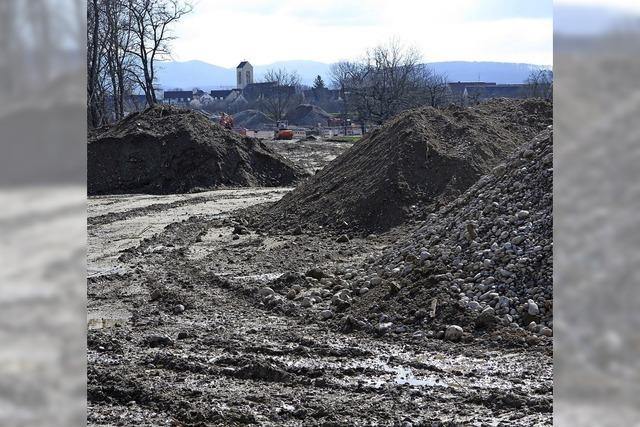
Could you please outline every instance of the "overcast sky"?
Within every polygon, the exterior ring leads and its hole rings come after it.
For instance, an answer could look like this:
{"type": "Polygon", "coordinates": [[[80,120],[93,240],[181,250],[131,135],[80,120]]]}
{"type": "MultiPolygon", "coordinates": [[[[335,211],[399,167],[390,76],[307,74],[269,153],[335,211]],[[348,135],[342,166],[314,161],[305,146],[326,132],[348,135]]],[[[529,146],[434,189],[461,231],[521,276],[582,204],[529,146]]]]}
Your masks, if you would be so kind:
{"type": "Polygon", "coordinates": [[[368,48],[397,36],[403,43],[420,48],[426,62],[451,60],[519,62],[552,65],[552,0],[262,0],[193,0],[194,12],[182,20],[174,29],[178,39],[173,42],[173,58],[178,61],[199,60],[227,67],[234,67],[242,60],[248,60],[254,64],[266,64],[283,60],[313,60],[329,63],[344,59],[355,59],[368,48]]]}

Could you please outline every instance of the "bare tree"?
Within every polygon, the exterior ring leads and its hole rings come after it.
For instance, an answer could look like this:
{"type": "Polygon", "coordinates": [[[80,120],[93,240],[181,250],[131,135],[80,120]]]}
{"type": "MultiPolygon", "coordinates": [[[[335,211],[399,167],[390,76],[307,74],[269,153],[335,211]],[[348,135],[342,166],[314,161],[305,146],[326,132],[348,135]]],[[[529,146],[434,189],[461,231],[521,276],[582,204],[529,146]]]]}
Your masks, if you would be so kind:
{"type": "Polygon", "coordinates": [[[259,104],[263,112],[275,121],[282,120],[288,111],[295,107],[300,100],[300,79],[296,72],[289,72],[285,69],[271,69],[266,72],[264,78],[265,83],[272,83],[262,92],[259,104]]]}
{"type": "Polygon", "coordinates": [[[553,72],[550,70],[541,68],[532,70],[525,82],[526,86],[526,95],[529,97],[535,97],[547,99],[551,99],[553,94],[553,72]]]}
{"type": "Polygon", "coordinates": [[[166,59],[169,54],[169,43],[173,38],[170,31],[171,25],[191,10],[191,6],[181,0],[88,0],[87,10],[87,99],[89,124],[95,127],[110,121],[123,118],[127,107],[131,107],[137,87],[141,88],[145,95],[147,105],[154,105],[157,101],[154,87],[156,62],[166,59]]]}
{"type": "Polygon", "coordinates": [[[449,97],[449,92],[448,81],[446,75],[437,73],[432,69],[424,65],[422,65],[417,72],[418,89],[425,100],[427,105],[434,107],[439,107],[447,104],[449,97]]]}
{"type": "Polygon", "coordinates": [[[137,66],[140,72],[134,74],[143,90],[149,105],[153,105],[157,103],[154,87],[156,61],[167,59],[170,53],[169,44],[174,38],[170,30],[171,25],[192,10],[191,6],[181,0],[129,0],[127,4],[131,17],[131,25],[130,30],[134,36],[133,48],[128,51],[137,57],[137,66]]]}
{"type": "Polygon", "coordinates": [[[388,43],[369,50],[361,61],[351,62],[340,62],[333,65],[331,71],[333,85],[340,90],[345,106],[345,113],[355,114],[358,120],[363,126],[367,122],[381,123],[403,110],[427,103],[440,105],[446,95],[446,78],[435,73],[421,64],[421,54],[414,48],[402,46],[397,40],[393,39],[388,43]]]}
{"type": "Polygon", "coordinates": [[[363,102],[368,110],[371,119],[379,124],[401,111],[415,105],[416,78],[421,59],[420,53],[414,48],[403,47],[397,40],[392,39],[389,43],[375,47],[367,52],[365,74],[366,90],[360,95],[364,96],[363,102]]]}
{"type": "Polygon", "coordinates": [[[354,115],[357,122],[360,123],[363,133],[364,133],[369,116],[369,111],[365,102],[367,92],[369,85],[367,81],[367,69],[364,63],[345,61],[332,64],[330,71],[332,80],[332,86],[340,91],[340,97],[342,101],[343,110],[342,117],[345,126],[350,115],[354,115]]]}

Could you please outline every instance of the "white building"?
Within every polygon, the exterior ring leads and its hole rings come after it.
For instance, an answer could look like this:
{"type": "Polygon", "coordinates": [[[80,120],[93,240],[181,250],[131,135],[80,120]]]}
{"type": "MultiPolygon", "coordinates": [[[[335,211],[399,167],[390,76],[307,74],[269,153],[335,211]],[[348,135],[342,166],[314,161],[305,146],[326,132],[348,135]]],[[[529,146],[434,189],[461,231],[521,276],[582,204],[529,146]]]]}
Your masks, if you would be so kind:
{"type": "Polygon", "coordinates": [[[253,67],[248,61],[242,61],[237,67],[236,72],[237,70],[237,89],[244,89],[248,84],[252,84],[254,76],[253,67]]]}

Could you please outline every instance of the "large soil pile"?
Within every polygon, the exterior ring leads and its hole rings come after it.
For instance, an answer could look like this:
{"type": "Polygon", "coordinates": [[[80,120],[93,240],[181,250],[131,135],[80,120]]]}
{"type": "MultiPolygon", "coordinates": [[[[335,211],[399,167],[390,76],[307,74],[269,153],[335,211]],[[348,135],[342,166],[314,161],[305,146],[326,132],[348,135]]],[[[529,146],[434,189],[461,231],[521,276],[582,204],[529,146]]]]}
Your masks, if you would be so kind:
{"type": "Polygon", "coordinates": [[[286,118],[289,123],[293,125],[315,127],[319,124],[326,126],[331,115],[319,107],[309,104],[300,104],[286,115],[286,118]]]}
{"type": "Polygon", "coordinates": [[[255,139],[244,137],[224,129],[201,114],[193,111],[167,106],[156,106],[139,113],[134,113],[113,127],[90,134],[88,149],[88,191],[89,195],[133,193],[168,194],[222,186],[276,186],[289,185],[306,176],[305,172],[255,139]]]}
{"type": "Polygon", "coordinates": [[[250,110],[252,109],[239,112],[233,115],[234,123],[235,126],[241,127],[249,129],[254,129],[258,130],[271,127],[275,125],[275,122],[262,112],[257,110],[250,110]]]}
{"type": "Polygon", "coordinates": [[[459,195],[516,149],[552,122],[552,108],[550,103],[539,100],[518,101],[502,99],[471,108],[451,107],[447,109],[421,108],[404,112],[369,134],[307,181],[263,212],[258,225],[264,228],[275,227],[285,229],[319,226],[353,232],[367,232],[384,230],[402,223],[416,205],[443,204],[459,195]]]}
{"type": "Polygon", "coordinates": [[[351,288],[340,304],[349,306],[344,315],[351,314],[351,324],[369,324],[372,328],[392,330],[403,325],[416,325],[441,333],[454,323],[469,332],[491,330],[500,325],[510,326],[512,330],[524,328],[542,335],[551,335],[553,286],[553,224],[552,215],[553,147],[551,131],[544,131],[505,164],[496,167],[492,175],[486,175],[462,196],[433,214],[412,235],[386,250],[379,259],[371,259],[352,274],[351,288]]]}

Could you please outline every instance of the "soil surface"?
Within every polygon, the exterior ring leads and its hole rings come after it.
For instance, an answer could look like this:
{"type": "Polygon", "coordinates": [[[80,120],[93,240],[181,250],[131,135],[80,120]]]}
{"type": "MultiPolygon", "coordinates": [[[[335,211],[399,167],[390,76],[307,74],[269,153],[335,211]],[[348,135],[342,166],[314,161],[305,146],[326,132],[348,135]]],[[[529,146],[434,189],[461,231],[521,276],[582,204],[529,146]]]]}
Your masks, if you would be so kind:
{"type": "Polygon", "coordinates": [[[308,425],[500,425],[523,426],[552,424],[552,354],[549,346],[510,347],[478,334],[456,343],[428,337],[418,330],[377,335],[361,331],[343,332],[334,323],[321,320],[321,310],[301,310],[295,303],[274,306],[264,294],[281,292],[279,284],[298,279],[314,269],[331,273],[359,263],[400,239],[408,230],[395,230],[366,239],[355,238],[340,244],[323,231],[272,235],[248,229],[236,209],[281,198],[290,189],[244,189],[169,196],[108,196],[89,199],[88,360],[88,425],[193,426],[243,425],[289,426],[308,425]]]}
{"type": "Polygon", "coordinates": [[[301,140],[286,141],[276,140],[268,140],[264,141],[265,145],[277,153],[288,159],[301,168],[310,174],[314,174],[323,168],[324,166],[344,152],[353,145],[352,143],[340,142],[332,142],[320,140],[315,141],[301,140]]]}
{"type": "Polygon", "coordinates": [[[463,193],[481,177],[552,122],[552,105],[543,100],[516,100],[498,99],[481,105],[467,108],[452,106],[445,109],[419,108],[403,112],[368,134],[314,176],[304,182],[280,201],[265,209],[256,223],[260,228],[291,229],[299,225],[305,228],[319,227],[333,229],[339,232],[357,232],[363,235],[387,230],[402,223],[420,207],[430,206],[432,211],[463,193]]]}
{"type": "Polygon", "coordinates": [[[90,195],[139,193],[156,194],[166,194],[183,193],[226,186],[242,186],[246,187],[291,185],[307,176],[305,172],[271,150],[261,142],[224,129],[200,113],[169,106],[157,106],[138,113],[134,113],[110,128],[98,130],[92,134],[87,148],[88,162],[87,190],[90,195]]]}

